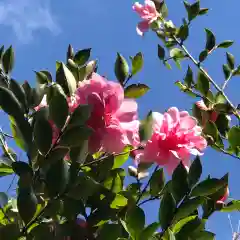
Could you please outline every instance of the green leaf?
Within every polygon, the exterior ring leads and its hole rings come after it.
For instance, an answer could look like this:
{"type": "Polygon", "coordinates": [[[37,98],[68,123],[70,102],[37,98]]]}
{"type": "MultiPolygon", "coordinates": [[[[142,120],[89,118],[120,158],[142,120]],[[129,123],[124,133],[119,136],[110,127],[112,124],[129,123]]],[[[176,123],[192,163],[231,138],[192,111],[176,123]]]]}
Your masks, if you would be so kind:
{"type": "Polygon", "coordinates": [[[231,71],[231,70],[227,64],[223,64],[222,69],[223,67],[223,72],[226,80],[227,78],[228,80],[229,75],[230,77],[231,71]]]}
{"type": "Polygon", "coordinates": [[[201,232],[197,232],[192,235],[193,238],[194,236],[194,239],[201,240],[214,240],[215,238],[215,234],[211,232],[207,231],[199,231],[201,232]]]}
{"type": "Polygon", "coordinates": [[[159,194],[162,190],[164,186],[165,182],[165,178],[163,169],[159,169],[153,173],[150,181],[150,194],[153,196],[155,196],[159,194]]]}
{"type": "Polygon", "coordinates": [[[2,192],[0,192],[0,207],[3,208],[4,208],[5,204],[6,206],[8,202],[8,197],[6,193],[2,192]]]}
{"type": "Polygon", "coordinates": [[[181,26],[177,33],[177,37],[181,39],[181,41],[185,41],[187,38],[189,34],[189,31],[188,24],[185,24],[181,26]]]}
{"type": "Polygon", "coordinates": [[[38,116],[35,122],[33,132],[34,140],[39,151],[44,155],[46,155],[50,148],[51,148],[52,142],[53,133],[52,128],[48,120],[45,116],[38,114],[38,116]]]}
{"type": "Polygon", "coordinates": [[[55,94],[51,99],[49,105],[49,116],[52,121],[53,119],[53,121],[60,130],[65,124],[66,120],[68,116],[68,103],[66,97],[58,91],[59,92],[55,92],[55,94]]]}
{"type": "Polygon", "coordinates": [[[231,46],[231,45],[235,42],[231,40],[227,40],[217,45],[218,48],[227,48],[231,46]]]}
{"type": "Polygon", "coordinates": [[[225,137],[227,137],[227,132],[229,131],[230,127],[230,121],[229,117],[225,114],[221,114],[221,112],[218,116],[216,122],[215,120],[216,127],[217,125],[218,130],[222,136],[223,135],[225,137]]]}
{"type": "Polygon", "coordinates": [[[188,2],[184,1],[184,4],[188,14],[188,20],[191,21],[198,16],[200,9],[200,1],[197,0],[196,2],[191,5],[188,2]]]}
{"type": "Polygon", "coordinates": [[[227,60],[228,65],[231,70],[235,69],[234,68],[235,63],[235,59],[233,55],[231,53],[227,52],[226,54],[227,60]]]}
{"type": "Polygon", "coordinates": [[[61,63],[58,64],[58,66],[56,74],[56,82],[60,85],[61,85],[66,95],[71,96],[74,92],[75,94],[76,88],[76,81],[71,71],[67,68],[65,64],[61,62],[61,63]]]}
{"type": "Polygon", "coordinates": [[[114,164],[112,168],[114,169],[117,168],[121,167],[128,159],[130,154],[131,147],[130,146],[126,146],[121,154],[115,156],[114,159],[114,164]]]}
{"type": "Polygon", "coordinates": [[[68,45],[67,54],[67,60],[70,59],[74,59],[74,50],[71,44],[68,45]]]}
{"type": "Polygon", "coordinates": [[[74,126],[69,128],[68,128],[62,136],[59,144],[60,146],[71,147],[77,146],[81,145],[84,140],[87,140],[92,133],[92,130],[86,126],[74,126]]]}
{"type": "Polygon", "coordinates": [[[207,77],[206,77],[200,70],[198,74],[197,85],[197,89],[205,96],[207,96],[208,92],[210,88],[210,83],[207,77]]]}
{"type": "Polygon", "coordinates": [[[146,94],[149,90],[150,89],[147,85],[143,84],[133,84],[129,86],[124,90],[124,93],[125,97],[130,98],[139,98],[146,94]]]}
{"type": "Polygon", "coordinates": [[[188,68],[186,75],[184,79],[184,81],[189,88],[191,87],[194,82],[193,79],[193,73],[191,68],[190,67],[189,65],[188,68]]]}
{"type": "Polygon", "coordinates": [[[19,190],[17,200],[17,206],[19,214],[26,225],[33,217],[37,209],[37,198],[33,191],[33,190],[31,187],[26,189],[20,187],[19,190]]]}
{"type": "Polygon", "coordinates": [[[199,61],[202,62],[207,58],[208,54],[208,50],[203,50],[199,55],[199,61]]]}
{"type": "Polygon", "coordinates": [[[223,209],[222,207],[221,212],[227,212],[240,211],[240,200],[234,200],[230,201],[227,205],[223,206],[223,209]]]}
{"type": "Polygon", "coordinates": [[[184,225],[191,221],[197,217],[196,215],[191,215],[193,216],[189,216],[187,217],[182,219],[175,224],[172,229],[173,233],[178,233],[184,225]]]}
{"type": "Polygon", "coordinates": [[[10,223],[4,226],[1,225],[0,228],[0,239],[18,239],[19,235],[20,235],[20,231],[19,227],[17,223],[10,223]]]}
{"type": "Polygon", "coordinates": [[[47,74],[46,74],[42,71],[37,72],[35,71],[37,82],[40,84],[48,84],[49,83],[49,79],[47,74]]]}
{"type": "Polygon", "coordinates": [[[91,105],[83,105],[81,104],[75,109],[71,116],[69,123],[69,125],[74,126],[85,124],[85,123],[89,118],[91,115],[92,108],[91,105]]]}
{"type": "Polygon", "coordinates": [[[159,227],[159,223],[155,222],[152,223],[146,227],[144,228],[139,237],[139,240],[151,240],[153,235],[157,230],[159,227]]]}
{"type": "Polygon", "coordinates": [[[101,240],[114,240],[118,239],[118,238],[121,234],[121,229],[120,225],[116,224],[104,224],[100,231],[98,239],[101,240]]]}
{"type": "Polygon", "coordinates": [[[159,212],[159,221],[162,228],[164,230],[168,228],[170,223],[172,222],[175,212],[176,204],[174,199],[172,195],[172,194],[167,191],[166,191],[163,196],[160,207],[159,212]]]}
{"type": "Polygon", "coordinates": [[[137,53],[131,60],[132,60],[132,69],[131,74],[134,75],[140,71],[142,69],[143,65],[143,56],[141,52],[137,53]]]}
{"type": "Polygon", "coordinates": [[[119,194],[116,194],[116,195],[110,206],[112,209],[118,209],[123,207],[127,205],[128,201],[128,199],[123,196],[119,194]]]}
{"type": "Polygon", "coordinates": [[[121,84],[123,84],[127,77],[129,72],[129,67],[127,62],[125,58],[119,53],[117,53],[117,57],[115,63],[115,74],[118,80],[121,84]]]}
{"type": "Polygon", "coordinates": [[[69,166],[67,162],[65,160],[61,159],[52,164],[51,166],[47,172],[46,175],[46,186],[50,197],[54,197],[57,195],[63,193],[66,188],[69,181],[69,166]]]}
{"type": "Polygon", "coordinates": [[[150,136],[151,138],[152,132],[152,111],[150,111],[144,120],[142,120],[140,125],[139,132],[140,137],[141,141],[149,140],[150,136]]]}
{"type": "Polygon", "coordinates": [[[196,184],[199,180],[201,176],[202,172],[202,167],[201,163],[200,158],[199,156],[196,156],[195,160],[193,162],[190,167],[188,177],[188,181],[190,186],[192,186],[196,184]]]}
{"type": "Polygon", "coordinates": [[[14,66],[14,52],[12,46],[10,46],[4,53],[2,58],[2,62],[3,68],[6,74],[10,73],[12,70],[14,66]]]}
{"type": "Polygon", "coordinates": [[[200,16],[207,14],[209,10],[208,8],[200,8],[198,15],[202,15],[200,16]]]}
{"type": "Polygon", "coordinates": [[[4,112],[5,112],[9,115],[14,117],[18,117],[18,116],[23,114],[22,110],[17,98],[15,96],[11,91],[6,88],[0,86],[0,106],[4,112]]]}
{"type": "Polygon", "coordinates": [[[168,9],[166,3],[163,1],[162,0],[159,4],[159,13],[161,13],[161,15],[163,18],[167,18],[168,14],[168,9]]]}
{"type": "Polygon", "coordinates": [[[233,76],[235,76],[240,75],[240,65],[238,66],[237,66],[236,70],[235,68],[233,72],[233,76]]]}
{"type": "Polygon", "coordinates": [[[89,49],[83,49],[77,52],[74,57],[74,62],[81,66],[82,65],[83,65],[89,60],[91,53],[91,48],[87,48],[89,49]]]}
{"type": "Polygon", "coordinates": [[[23,87],[17,83],[18,82],[13,79],[11,79],[10,82],[10,89],[14,94],[18,100],[21,104],[24,110],[26,111],[27,109],[27,101],[23,87]]]}
{"type": "Polygon", "coordinates": [[[229,130],[228,135],[228,140],[230,144],[233,148],[239,147],[240,145],[240,128],[236,126],[234,126],[229,130]]]}
{"type": "MultiPolygon", "coordinates": [[[[122,190],[123,186],[123,180],[119,172],[117,171],[112,171],[111,170],[110,175],[104,182],[104,186],[111,191],[115,193],[119,193],[122,190]]],[[[119,169],[114,169],[117,170],[119,169]]]]}
{"type": "Polygon", "coordinates": [[[204,202],[204,198],[198,197],[194,198],[193,198],[182,203],[178,209],[174,217],[174,221],[177,221],[183,218],[187,217],[191,214],[204,202]]]}
{"type": "Polygon", "coordinates": [[[131,208],[130,209],[126,214],[125,220],[127,227],[131,234],[131,235],[133,238],[134,239],[139,238],[137,237],[141,235],[139,235],[143,229],[145,224],[145,216],[144,211],[140,208],[136,206],[131,208]]]}
{"type": "Polygon", "coordinates": [[[5,176],[13,174],[14,172],[11,166],[8,165],[4,163],[0,160],[0,178],[5,176]]]}
{"type": "Polygon", "coordinates": [[[183,51],[184,50],[182,50],[178,48],[172,48],[170,51],[170,57],[177,59],[181,59],[185,57],[185,55],[183,51]]]}
{"type": "Polygon", "coordinates": [[[2,59],[4,52],[4,46],[5,45],[1,46],[0,51],[0,61],[2,61],[2,59]]]}
{"type": "Polygon", "coordinates": [[[32,175],[33,173],[32,169],[28,163],[21,161],[17,161],[12,163],[12,168],[15,173],[19,176],[22,177],[20,176],[28,174],[32,175]]]}
{"type": "Polygon", "coordinates": [[[205,49],[209,51],[210,51],[214,48],[216,44],[216,40],[214,35],[213,32],[212,33],[209,29],[205,28],[206,36],[206,44],[205,49]]]}
{"type": "Polygon", "coordinates": [[[180,201],[188,191],[189,190],[187,178],[187,171],[185,167],[181,161],[180,163],[175,169],[172,175],[172,192],[177,204],[180,201]]]}
{"type": "Polygon", "coordinates": [[[158,44],[158,56],[160,60],[164,60],[165,56],[165,51],[163,47],[158,44]]]}
{"type": "Polygon", "coordinates": [[[216,192],[226,184],[224,181],[214,178],[210,179],[207,179],[201,182],[194,187],[192,191],[191,196],[208,196],[216,192]]]}

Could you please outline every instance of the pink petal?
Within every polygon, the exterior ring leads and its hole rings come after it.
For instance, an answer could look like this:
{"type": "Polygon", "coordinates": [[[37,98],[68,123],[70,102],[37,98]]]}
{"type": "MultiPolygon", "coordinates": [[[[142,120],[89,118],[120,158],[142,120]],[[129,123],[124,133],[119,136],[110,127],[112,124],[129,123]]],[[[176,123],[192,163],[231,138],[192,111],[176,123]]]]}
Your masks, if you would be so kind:
{"type": "Polygon", "coordinates": [[[189,130],[194,128],[197,124],[197,120],[195,118],[188,116],[189,117],[184,117],[180,119],[180,128],[183,130],[189,130]]]}
{"type": "Polygon", "coordinates": [[[138,24],[136,29],[138,34],[141,36],[143,36],[144,32],[147,32],[149,29],[149,22],[147,21],[143,21],[138,24]]]}
{"type": "Polygon", "coordinates": [[[152,125],[154,131],[158,131],[159,132],[162,126],[163,122],[163,118],[164,116],[160,113],[156,112],[152,112],[152,123],[153,127],[152,125]]]}
{"type": "Polygon", "coordinates": [[[172,120],[172,124],[175,125],[178,123],[179,123],[180,118],[178,109],[175,107],[171,107],[173,108],[170,108],[167,112],[170,116],[172,120]]]}
{"type": "Polygon", "coordinates": [[[120,107],[116,113],[115,116],[116,117],[122,122],[127,122],[132,121],[137,119],[137,107],[138,109],[137,102],[135,100],[131,99],[124,99],[120,107]]]}

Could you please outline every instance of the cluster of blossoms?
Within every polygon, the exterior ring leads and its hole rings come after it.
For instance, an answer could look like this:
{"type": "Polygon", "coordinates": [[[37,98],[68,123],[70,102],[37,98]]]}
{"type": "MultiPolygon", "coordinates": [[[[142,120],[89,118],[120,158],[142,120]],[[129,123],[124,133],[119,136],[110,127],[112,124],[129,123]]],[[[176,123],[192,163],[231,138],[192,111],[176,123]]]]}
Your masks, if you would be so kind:
{"type": "MultiPolygon", "coordinates": [[[[185,111],[181,112],[175,107],[169,109],[166,113],[162,114],[155,112],[153,113],[152,132],[151,138],[145,143],[140,143],[139,132],[139,127],[140,123],[137,113],[137,103],[134,99],[124,98],[124,88],[118,83],[106,79],[94,72],[90,79],[80,82],[74,96],[70,97],[68,101],[70,112],[73,112],[79,105],[84,104],[91,105],[92,110],[91,115],[87,123],[88,127],[92,128],[93,132],[89,140],[89,151],[92,153],[99,151],[110,153],[120,153],[126,145],[131,145],[136,149],[141,145],[145,149],[136,151],[135,162],[138,163],[142,161],[147,162],[156,162],[157,164],[165,166],[169,173],[172,173],[176,166],[182,161],[187,168],[190,164],[190,154],[201,155],[207,144],[206,140],[201,135],[202,128],[197,125],[197,121],[185,111]]],[[[55,126],[53,122],[50,122],[53,129],[53,142],[56,141],[60,130],[55,126]]],[[[38,110],[47,105],[45,96],[40,105],[34,110],[38,110]]]]}

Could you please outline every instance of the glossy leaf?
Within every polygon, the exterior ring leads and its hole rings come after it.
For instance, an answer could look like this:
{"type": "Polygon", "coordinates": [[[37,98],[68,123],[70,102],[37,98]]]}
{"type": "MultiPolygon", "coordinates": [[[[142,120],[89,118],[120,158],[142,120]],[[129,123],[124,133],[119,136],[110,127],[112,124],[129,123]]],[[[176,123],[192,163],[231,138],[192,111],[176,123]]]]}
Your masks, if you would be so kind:
{"type": "Polygon", "coordinates": [[[32,175],[33,174],[31,166],[27,163],[22,161],[17,161],[12,163],[12,168],[15,173],[19,176],[26,175],[24,174],[28,174],[32,175]]]}
{"type": "Polygon", "coordinates": [[[195,18],[196,18],[199,13],[200,9],[200,1],[197,0],[196,2],[190,5],[188,2],[184,1],[184,4],[188,14],[188,18],[190,22],[191,21],[195,18]]]}
{"type": "Polygon", "coordinates": [[[12,46],[10,46],[4,53],[2,59],[2,63],[4,71],[8,74],[9,73],[13,70],[14,64],[14,52],[12,46]]]}
{"type": "Polygon", "coordinates": [[[124,90],[124,93],[125,97],[130,98],[139,98],[146,94],[149,90],[150,89],[147,85],[143,84],[133,84],[129,86],[124,90]]]}
{"type": "Polygon", "coordinates": [[[117,53],[117,57],[115,63],[115,74],[118,80],[121,84],[123,84],[127,77],[129,72],[129,67],[127,62],[125,58],[119,53],[117,53]]]}
{"type": "Polygon", "coordinates": [[[158,56],[160,60],[164,60],[165,56],[165,51],[163,47],[158,44],[158,56]]]}
{"type": "Polygon", "coordinates": [[[172,229],[173,233],[178,233],[184,225],[193,220],[198,216],[195,215],[191,215],[193,216],[189,216],[187,217],[182,219],[175,224],[172,229]]]}
{"type": "Polygon", "coordinates": [[[75,54],[74,58],[74,62],[81,66],[82,65],[83,65],[89,60],[91,53],[91,48],[87,48],[89,49],[84,49],[80,50],[75,54]]]}
{"type": "Polygon", "coordinates": [[[82,104],[78,106],[74,111],[71,116],[69,123],[69,125],[74,126],[81,125],[85,123],[89,118],[91,115],[92,107],[89,105],[82,105],[82,104]]]}
{"type": "Polygon", "coordinates": [[[231,40],[227,40],[217,45],[218,48],[227,48],[231,46],[231,45],[235,42],[231,40]]]}
{"type": "Polygon", "coordinates": [[[152,223],[146,227],[144,228],[139,237],[139,240],[151,240],[153,235],[157,230],[159,227],[159,223],[155,222],[152,223]]]}
{"type": "Polygon", "coordinates": [[[223,72],[226,80],[227,78],[228,80],[228,76],[229,77],[231,73],[231,69],[230,69],[228,64],[223,64],[222,69],[223,67],[223,72]]]}
{"type": "Polygon", "coordinates": [[[200,8],[199,13],[198,14],[202,16],[203,15],[207,14],[209,10],[208,8],[200,8]]]}
{"type": "Polygon", "coordinates": [[[184,79],[184,81],[188,87],[192,87],[190,86],[194,83],[193,78],[193,73],[191,68],[190,67],[189,65],[188,68],[186,75],[184,79]]]}
{"type": "Polygon", "coordinates": [[[150,192],[152,196],[155,196],[159,194],[163,188],[165,183],[165,178],[163,169],[159,169],[153,173],[150,181],[150,192]]]}
{"type": "Polygon", "coordinates": [[[209,29],[205,29],[206,35],[206,44],[205,49],[209,51],[210,51],[214,48],[216,44],[216,40],[214,35],[213,32],[212,33],[209,29]]]}
{"type": "Polygon", "coordinates": [[[221,210],[223,212],[227,212],[240,211],[240,200],[233,200],[231,201],[224,206],[221,210]]]}
{"type": "Polygon", "coordinates": [[[228,65],[231,70],[233,70],[235,65],[235,59],[233,55],[231,53],[227,52],[226,54],[227,60],[228,65]]]}
{"type": "Polygon", "coordinates": [[[128,159],[130,154],[131,148],[130,146],[126,146],[123,151],[122,154],[116,155],[114,158],[114,162],[113,169],[116,168],[118,168],[122,166],[128,159]]]}
{"type": "Polygon", "coordinates": [[[208,54],[208,50],[204,50],[200,52],[202,53],[199,54],[199,61],[202,62],[207,58],[208,54]]]}
{"type": "Polygon", "coordinates": [[[228,135],[228,140],[230,144],[233,148],[240,146],[240,128],[236,126],[234,126],[229,130],[228,135]]]}
{"type": "Polygon", "coordinates": [[[121,229],[120,225],[116,224],[104,224],[100,231],[98,239],[101,240],[117,240],[118,238],[121,234],[121,229]]]}
{"type": "Polygon", "coordinates": [[[188,179],[189,185],[192,186],[196,184],[199,180],[201,176],[202,172],[202,167],[200,159],[199,155],[198,157],[197,155],[195,159],[192,163],[189,170],[188,179]]]}
{"type": "Polygon", "coordinates": [[[132,64],[131,74],[134,75],[140,71],[142,69],[143,65],[143,56],[141,52],[137,53],[132,59],[131,58],[132,64]]]}
{"type": "Polygon", "coordinates": [[[182,50],[178,48],[174,48],[170,50],[170,57],[177,59],[181,59],[185,57],[185,55],[183,51],[184,50],[182,50]]]}
{"type": "Polygon", "coordinates": [[[8,202],[8,197],[6,193],[2,192],[0,192],[0,207],[3,208],[4,208],[5,204],[6,206],[8,202]]]}
{"type": "Polygon", "coordinates": [[[208,79],[203,73],[199,71],[198,75],[197,84],[197,89],[205,96],[206,96],[210,88],[210,84],[208,79]]]}
{"type": "Polygon", "coordinates": [[[180,41],[184,41],[188,38],[189,32],[188,24],[185,24],[181,26],[177,33],[177,37],[178,37],[182,40],[180,41]]]}

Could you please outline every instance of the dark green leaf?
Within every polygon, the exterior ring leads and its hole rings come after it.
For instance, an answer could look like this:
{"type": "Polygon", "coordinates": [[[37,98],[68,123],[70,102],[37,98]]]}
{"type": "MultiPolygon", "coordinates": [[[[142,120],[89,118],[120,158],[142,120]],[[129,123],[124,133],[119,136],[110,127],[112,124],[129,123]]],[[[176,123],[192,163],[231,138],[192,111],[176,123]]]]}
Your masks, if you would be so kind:
{"type": "Polygon", "coordinates": [[[200,1],[197,0],[196,2],[191,5],[188,2],[184,1],[184,4],[188,14],[188,18],[190,22],[191,21],[195,18],[196,18],[199,13],[200,9],[200,1]]]}
{"type": "Polygon", "coordinates": [[[203,50],[199,55],[199,61],[202,62],[207,58],[208,54],[208,50],[203,50]]]}
{"type": "Polygon", "coordinates": [[[190,67],[189,65],[188,68],[186,75],[184,79],[184,81],[189,88],[191,87],[194,82],[193,79],[193,73],[191,68],[190,67]]]}
{"type": "Polygon", "coordinates": [[[40,71],[41,72],[34,72],[36,73],[36,77],[39,84],[48,84],[49,82],[49,78],[48,77],[44,72],[40,71]]]}
{"type": "Polygon", "coordinates": [[[145,216],[144,211],[140,208],[136,206],[137,207],[133,207],[127,212],[125,220],[127,227],[131,233],[131,234],[134,239],[138,238],[139,235],[144,227],[145,223],[145,216]]]}
{"type": "Polygon", "coordinates": [[[116,224],[104,224],[100,231],[98,239],[101,240],[114,240],[118,239],[118,238],[121,234],[121,229],[120,225],[116,224]]]}
{"type": "Polygon", "coordinates": [[[73,126],[73,125],[75,126],[84,124],[89,118],[90,117],[92,108],[91,105],[82,105],[82,104],[80,105],[76,108],[72,114],[71,119],[70,117],[69,125],[73,126]]]}
{"type": "Polygon", "coordinates": [[[207,179],[201,182],[194,187],[191,194],[193,196],[207,196],[212,194],[216,192],[222,187],[226,184],[224,181],[217,179],[213,178],[211,179],[207,179]]]}
{"type": "Polygon", "coordinates": [[[165,56],[165,51],[163,47],[158,44],[158,56],[160,60],[164,60],[165,56]]]}
{"type": "Polygon", "coordinates": [[[229,75],[230,77],[231,71],[231,70],[227,64],[223,64],[222,68],[223,66],[223,72],[226,80],[227,78],[228,80],[229,75]]]}
{"type": "Polygon", "coordinates": [[[133,84],[129,86],[124,90],[124,93],[125,97],[130,98],[139,98],[146,94],[149,90],[150,89],[147,85],[143,84],[133,84]]]}
{"type": "Polygon", "coordinates": [[[37,198],[35,194],[34,193],[32,188],[26,188],[28,189],[23,188],[23,190],[20,186],[17,200],[17,205],[19,214],[26,225],[33,217],[37,209],[37,198]]]}
{"type": "Polygon", "coordinates": [[[225,206],[220,210],[223,212],[227,212],[240,211],[240,200],[233,200],[231,201],[225,206]]]}
{"type": "Polygon", "coordinates": [[[150,192],[152,196],[155,196],[159,194],[163,188],[165,183],[165,178],[163,169],[159,169],[153,173],[150,181],[150,192]]]}
{"type": "Polygon", "coordinates": [[[13,162],[12,164],[12,168],[15,173],[19,176],[21,176],[29,173],[30,174],[32,175],[33,174],[32,169],[28,163],[21,161],[16,161],[18,162],[13,162]]]}
{"type": "Polygon", "coordinates": [[[208,13],[209,9],[207,8],[200,8],[198,15],[204,15],[208,13]]]}
{"type": "Polygon", "coordinates": [[[14,52],[12,46],[10,46],[4,53],[2,59],[3,68],[4,70],[7,74],[11,72],[14,66],[14,52]]]}
{"type": "Polygon", "coordinates": [[[52,128],[47,118],[44,117],[46,116],[40,116],[40,114],[39,114],[34,125],[33,133],[34,137],[34,142],[35,140],[36,145],[40,152],[44,155],[48,152],[52,144],[52,140],[53,134],[52,128]]]}
{"type": "Polygon", "coordinates": [[[127,62],[125,58],[119,53],[117,53],[117,57],[115,63],[115,74],[118,80],[121,84],[123,84],[127,77],[129,72],[129,67],[127,62]]]}
{"type": "Polygon", "coordinates": [[[197,89],[205,96],[207,96],[208,92],[210,88],[210,84],[208,79],[200,70],[198,74],[197,85],[197,89]]]}
{"type": "Polygon", "coordinates": [[[5,204],[6,206],[8,202],[8,197],[6,193],[2,192],[0,192],[0,207],[3,208],[4,208],[5,204]]]}
{"type": "Polygon", "coordinates": [[[178,209],[174,217],[174,220],[177,221],[178,221],[183,218],[187,217],[195,211],[199,206],[200,205],[204,202],[204,198],[196,197],[182,203],[178,209]]]}
{"type": "Polygon", "coordinates": [[[214,48],[216,44],[216,40],[214,35],[209,29],[205,29],[206,35],[206,44],[205,49],[209,51],[210,51],[214,48]]]}
{"type": "Polygon", "coordinates": [[[74,62],[81,66],[82,65],[83,65],[89,60],[91,52],[91,48],[87,48],[89,49],[84,49],[77,52],[74,57],[74,62]]]}
{"type": "Polygon", "coordinates": [[[75,126],[68,128],[61,138],[59,145],[61,146],[72,147],[81,145],[83,141],[88,139],[92,132],[92,130],[86,126],[75,126]]]}
{"type": "Polygon", "coordinates": [[[150,111],[144,120],[142,120],[140,125],[139,132],[140,137],[141,141],[143,141],[147,140],[151,137],[152,133],[152,112],[150,111]]]}
{"type": "Polygon", "coordinates": [[[216,125],[220,134],[226,137],[227,135],[228,130],[229,132],[230,126],[230,121],[229,117],[225,114],[219,114],[216,121],[215,122],[216,125]]]}
{"type": "Polygon", "coordinates": [[[154,222],[153,223],[144,228],[139,237],[139,240],[151,240],[153,235],[157,230],[159,228],[159,224],[160,223],[154,222]]]}
{"type": "Polygon", "coordinates": [[[160,207],[159,212],[159,221],[162,228],[164,230],[168,228],[170,223],[171,223],[174,216],[176,204],[174,199],[172,195],[172,194],[167,191],[166,191],[163,196],[160,207]]]}
{"type": "Polygon", "coordinates": [[[13,240],[18,239],[19,235],[20,235],[20,231],[19,227],[17,223],[11,223],[4,226],[5,225],[2,225],[0,227],[0,239],[10,239],[8,240],[13,239],[13,240]]]}
{"type": "Polygon", "coordinates": [[[2,59],[4,52],[4,46],[5,45],[1,46],[0,51],[0,61],[2,61],[2,59]]]}
{"type": "Polygon", "coordinates": [[[141,52],[137,53],[132,59],[132,70],[131,74],[134,75],[142,69],[143,65],[143,56],[141,52]]]}
{"type": "Polygon", "coordinates": [[[10,82],[10,88],[12,92],[13,92],[25,111],[27,110],[27,101],[23,87],[17,83],[18,82],[13,79],[11,79],[10,82]]]}
{"type": "Polygon", "coordinates": [[[228,65],[231,70],[233,70],[234,69],[235,61],[234,57],[231,53],[227,52],[226,54],[227,60],[228,65]]]}
{"type": "Polygon", "coordinates": [[[67,100],[64,95],[59,92],[56,92],[54,96],[51,99],[49,105],[49,116],[52,121],[53,119],[53,121],[60,130],[65,124],[66,120],[68,116],[68,104],[67,100]]]}
{"type": "Polygon", "coordinates": [[[175,169],[172,176],[172,192],[177,204],[182,198],[183,198],[188,191],[189,190],[187,178],[187,171],[185,167],[181,161],[180,163],[175,169]]]}
{"type": "Polygon", "coordinates": [[[215,234],[211,232],[207,231],[199,231],[201,232],[197,232],[192,235],[193,238],[194,236],[194,239],[201,240],[215,240],[215,234]]]}
{"type": "Polygon", "coordinates": [[[74,50],[71,44],[68,45],[67,56],[67,60],[70,59],[74,59],[74,50]]]}
{"type": "Polygon", "coordinates": [[[199,156],[196,156],[195,160],[193,162],[190,167],[188,177],[188,181],[190,186],[192,186],[196,184],[199,180],[201,176],[202,172],[202,167],[201,163],[200,158],[199,156]]]}
{"type": "Polygon", "coordinates": [[[191,221],[197,217],[196,215],[192,215],[192,216],[187,217],[183,219],[182,219],[174,225],[172,229],[173,233],[178,233],[184,225],[191,221]]]}
{"type": "Polygon", "coordinates": [[[234,126],[229,130],[228,135],[228,140],[230,144],[233,148],[239,147],[240,145],[240,128],[236,126],[234,126]]]}
{"type": "Polygon", "coordinates": [[[219,46],[216,47],[221,48],[227,48],[231,46],[231,45],[235,42],[231,40],[227,40],[223,42],[217,45],[219,46]]]}
{"type": "Polygon", "coordinates": [[[167,18],[168,14],[168,9],[166,3],[163,1],[162,0],[159,4],[159,12],[160,12],[162,17],[165,18],[167,18]]]}
{"type": "MultiPolygon", "coordinates": [[[[123,181],[121,175],[120,176],[119,172],[115,171],[111,171],[110,175],[104,182],[104,186],[108,189],[115,193],[117,193],[121,191],[123,187],[123,181]]],[[[116,170],[118,170],[117,168],[116,170]]]]}
{"type": "Polygon", "coordinates": [[[65,94],[69,96],[75,93],[77,85],[76,86],[76,81],[71,71],[66,67],[64,63],[63,64],[62,62],[57,65],[58,66],[56,74],[56,82],[60,85],[61,85],[64,90],[65,94]]]}
{"type": "Polygon", "coordinates": [[[69,166],[66,160],[61,159],[52,164],[51,166],[47,172],[46,177],[46,186],[48,190],[48,193],[50,197],[54,197],[58,194],[60,194],[65,190],[67,185],[69,181],[69,166]]]}
{"type": "Polygon", "coordinates": [[[236,66],[238,67],[233,71],[233,76],[235,76],[240,75],[240,66],[236,66]]]}
{"type": "Polygon", "coordinates": [[[185,24],[181,26],[177,33],[177,37],[181,39],[181,41],[185,41],[187,38],[189,34],[189,31],[188,24],[185,24]]]}

